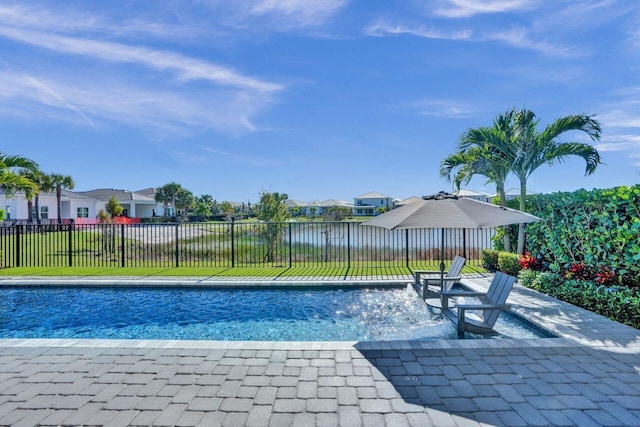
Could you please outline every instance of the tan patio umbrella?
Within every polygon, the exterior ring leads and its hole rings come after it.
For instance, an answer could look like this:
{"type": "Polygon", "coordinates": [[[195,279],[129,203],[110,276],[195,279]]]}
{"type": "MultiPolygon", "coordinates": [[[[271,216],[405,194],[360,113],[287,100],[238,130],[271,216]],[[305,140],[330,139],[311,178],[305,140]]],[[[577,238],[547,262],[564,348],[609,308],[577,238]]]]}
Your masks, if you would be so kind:
{"type": "Polygon", "coordinates": [[[444,237],[446,228],[488,228],[512,224],[542,221],[537,217],[518,210],[507,208],[444,192],[440,192],[434,195],[425,196],[420,200],[384,213],[360,224],[366,226],[376,226],[392,230],[401,229],[441,228],[440,269],[442,276],[444,272],[444,237]]]}

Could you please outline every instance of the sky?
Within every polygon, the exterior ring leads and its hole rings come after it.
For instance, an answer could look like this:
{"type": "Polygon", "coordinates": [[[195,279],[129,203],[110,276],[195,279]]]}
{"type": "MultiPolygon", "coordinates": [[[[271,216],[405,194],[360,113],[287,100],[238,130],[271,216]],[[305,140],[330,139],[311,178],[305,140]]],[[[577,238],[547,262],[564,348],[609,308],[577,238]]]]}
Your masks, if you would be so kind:
{"type": "MultiPolygon", "coordinates": [[[[438,175],[441,160],[455,151],[460,135],[469,128],[491,125],[497,115],[512,108],[527,108],[537,114],[540,130],[557,118],[572,114],[593,114],[603,127],[600,141],[591,141],[584,133],[566,133],[559,140],[593,143],[604,161],[593,175],[584,177],[585,163],[581,158],[567,158],[564,163],[540,167],[528,180],[529,191],[543,193],[638,184],[640,176],[640,2],[633,0],[218,0],[10,1],[0,2],[0,152],[34,159],[44,172],[71,175],[78,191],[105,188],[136,190],[177,182],[197,196],[207,194],[219,201],[257,201],[261,192],[280,192],[300,201],[353,198],[373,190],[397,199],[432,194],[452,187],[438,175]]],[[[466,188],[492,194],[496,188],[479,177],[472,180],[466,188]]],[[[518,181],[510,176],[506,188],[518,187],[518,181]]]]}

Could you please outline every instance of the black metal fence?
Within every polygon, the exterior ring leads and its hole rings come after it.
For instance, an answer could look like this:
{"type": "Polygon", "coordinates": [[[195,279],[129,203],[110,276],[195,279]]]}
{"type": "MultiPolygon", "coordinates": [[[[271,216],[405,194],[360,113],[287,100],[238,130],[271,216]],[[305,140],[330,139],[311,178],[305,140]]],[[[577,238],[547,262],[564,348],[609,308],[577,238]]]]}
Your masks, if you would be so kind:
{"type": "Polygon", "coordinates": [[[51,267],[74,266],[83,267],[258,267],[262,266],[305,267],[347,266],[352,267],[401,266],[416,267],[439,260],[441,248],[444,248],[444,258],[449,261],[456,255],[465,256],[469,265],[480,266],[482,249],[491,249],[493,229],[445,229],[443,235],[440,229],[390,230],[360,225],[356,222],[335,222],[229,223],[104,224],[83,225],[79,224],[14,225],[0,228],[0,247],[3,267],[51,267]]]}

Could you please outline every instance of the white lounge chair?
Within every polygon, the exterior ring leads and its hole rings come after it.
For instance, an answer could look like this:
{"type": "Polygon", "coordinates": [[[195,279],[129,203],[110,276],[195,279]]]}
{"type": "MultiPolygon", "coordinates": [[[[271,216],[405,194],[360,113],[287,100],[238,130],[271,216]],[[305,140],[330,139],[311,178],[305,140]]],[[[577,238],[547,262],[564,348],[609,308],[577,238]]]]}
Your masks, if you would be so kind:
{"type": "Polygon", "coordinates": [[[480,292],[458,291],[445,291],[441,292],[442,314],[451,320],[457,328],[458,337],[463,339],[465,331],[482,334],[492,333],[495,324],[501,311],[510,309],[511,305],[506,303],[509,294],[517,278],[498,271],[494,277],[489,288],[486,293],[480,292]],[[449,306],[449,300],[454,297],[476,297],[480,299],[480,304],[455,304],[455,311],[449,306]],[[474,313],[468,313],[468,311],[474,311],[474,313]]]}

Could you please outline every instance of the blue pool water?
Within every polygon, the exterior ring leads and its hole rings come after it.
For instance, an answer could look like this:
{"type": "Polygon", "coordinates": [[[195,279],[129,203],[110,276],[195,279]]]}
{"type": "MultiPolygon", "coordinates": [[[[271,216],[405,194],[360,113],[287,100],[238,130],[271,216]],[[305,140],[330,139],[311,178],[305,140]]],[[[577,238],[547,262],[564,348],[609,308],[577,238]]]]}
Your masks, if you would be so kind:
{"type": "MultiPolygon", "coordinates": [[[[454,327],[445,320],[438,319],[417,297],[413,290],[393,288],[355,289],[268,289],[154,288],[39,287],[35,288],[5,288],[0,290],[0,338],[80,338],[127,339],[231,340],[288,341],[369,341],[419,339],[456,339],[454,327]]],[[[542,336],[507,316],[502,316],[497,329],[503,337],[530,338],[542,336]]]]}

